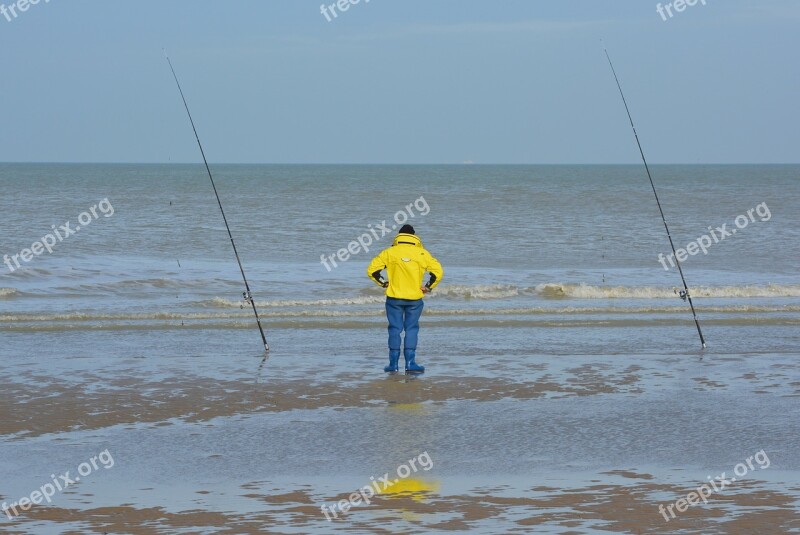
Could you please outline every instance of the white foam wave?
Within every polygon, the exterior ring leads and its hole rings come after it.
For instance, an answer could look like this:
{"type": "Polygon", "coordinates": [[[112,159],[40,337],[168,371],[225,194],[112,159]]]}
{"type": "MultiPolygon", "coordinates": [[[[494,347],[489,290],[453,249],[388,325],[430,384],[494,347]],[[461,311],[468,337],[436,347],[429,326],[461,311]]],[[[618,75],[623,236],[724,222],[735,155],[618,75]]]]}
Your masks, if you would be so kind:
{"type": "MultiPolygon", "coordinates": [[[[581,284],[551,284],[541,284],[535,288],[536,293],[546,298],[609,299],[673,299],[677,296],[675,288],[655,287],[594,286],[581,284]]],[[[800,297],[800,285],[767,285],[763,286],[747,285],[743,286],[704,287],[689,288],[693,297],[714,298],[758,298],[781,297],[800,297]]]]}
{"type": "Polygon", "coordinates": [[[511,285],[478,285],[474,286],[458,285],[448,285],[446,286],[439,286],[436,290],[436,296],[461,298],[466,299],[500,299],[519,296],[524,293],[528,293],[531,290],[511,285]]]}
{"type": "MultiPolygon", "coordinates": [[[[246,310],[239,312],[184,313],[176,312],[130,313],[104,313],[34,314],[0,314],[0,323],[38,323],[42,322],[63,323],[108,322],[196,321],[246,319],[251,318],[252,312],[246,310]]],[[[426,309],[425,316],[438,317],[524,316],[633,315],[641,316],[647,314],[685,314],[686,308],[680,304],[675,306],[639,307],[573,307],[551,308],[546,307],[495,309],[462,308],[458,309],[426,309]]],[[[311,310],[279,311],[267,311],[260,315],[265,318],[285,319],[290,318],[377,318],[383,320],[382,310],[335,310],[315,309],[311,310]]],[[[732,306],[706,306],[701,309],[706,314],[716,313],[720,314],[783,313],[800,313],[800,306],[768,306],[734,305],[732,306]]]]}
{"type": "MultiPolygon", "coordinates": [[[[432,296],[433,300],[476,301],[500,300],[528,296],[546,299],[666,299],[673,300],[677,298],[676,289],[672,287],[651,286],[597,286],[582,284],[547,283],[532,287],[523,287],[512,285],[451,285],[438,287],[432,296]]],[[[800,297],[800,285],[747,285],[739,286],[701,287],[691,288],[692,296],[698,298],[757,298],[800,297]]],[[[290,307],[323,308],[382,304],[385,299],[383,295],[374,294],[333,299],[256,301],[257,306],[265,308],[286,308],[290,307]]],[[[202,306],[214,308],[240,308],[245,302],[219,298],[198,303],[202,306]]]]}
{"type": "Polygon", "coordinates": [[[18,294],[18,290],[14,288],[0,288],[0,299],[5,298],[10,298],[15,296],[18,294]]]}
{"type": "MultiPolygon", "coordinates": [[[[169,312],[137,313],[82,313],[78,312],[66,314],[0,314],[0,323],[51,322],[134,321],[156,321],[161,320],[172,321],[238,319],[246,319],[252,317],[252,311],[246,310],[240,312],[192,313],[169,312]]],[[[258,315],[265,318],[287,318],[322,317],[326,318],[349,317],[383,317],[381,310],[363,311],[318,310],[276,311],[263,312],[258,315]]]]}
{"type": "Polygon", "coordinates": [[[46,269],[34,267],[24,266],[20,269],[16,269],[12,272],[7,272],[4,276],[26,279],[43,278],[47,276],[52,275],[52,272],[46,269]]]}

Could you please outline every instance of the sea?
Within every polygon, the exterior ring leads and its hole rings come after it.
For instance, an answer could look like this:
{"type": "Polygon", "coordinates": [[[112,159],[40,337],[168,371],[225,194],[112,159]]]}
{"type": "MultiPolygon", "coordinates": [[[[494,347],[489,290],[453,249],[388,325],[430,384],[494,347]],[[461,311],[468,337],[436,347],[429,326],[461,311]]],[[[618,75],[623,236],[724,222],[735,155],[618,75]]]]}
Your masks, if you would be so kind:
{"type": "MultiPolygon", "coordinates": [[[[1,498],[12,501],[103,448],[115,453],[116,468],[97,475],[93,497],[61,496],[60,508],[80,511],[104,506],[216,511],[238,521],[259,510],[234,490],[261,480],[263,493],[287,493],[307,484],[313,507],[427,450],[435,462],[439,493],[452,497],[504,485],[520,500],[533,484],[573,490],[611,470],[634,469],[688,488],[762,450],[772,454],[773,491],[797,498],[800,329],[800,165],[653,165],[652,176],[670,236],[643,166],[630,165],[210,165],[232,240],[204,166],[193,164],[0,164],[0,372],[4,388],[0,435],[1,498]],[[369,280],[365,268],[406,223],[413,225],[424,246],[445,268],[444,280],[426,300],[417,355],[428,372],[416,379],[385,377],[387,349],[383,290],[369,280]],[[267,359],[232,243],[233,240],[270,348],[267,359]],[[262,397],[232,401],[226,397],[244,389],[262,397]],[[673,266],[670,237],[683,262],[673,266]],[[697,316],[683,296],[684,278],[697,316]]],[[[98,525],[36,515],[7,522],[21,533],[52,533],[98,525]]],[[[501,532],[526,515],[487,514],[465,522],[464,531],[501,532]]],[[[333,529],[324,517],[292,526],[289,514],[285,533],[333,529]]],[[[425,526],[425,511],[413,519],[398,515],[395,527],[425,526]]],[[[217,532],[207,520],[172,532],[217,532]]],[[[559,533],[566,520],[556,515],[539,526],[559,533]]],[[[582,525],[587,534],[613,520],[599,516],[582,525]]],[[[432,532],[449,520],[438,512],[426,527],[432,532]]],[[[662,522],[656,511],[646,522],[662,522]]]]}
{"type": "MultiPolygon", "coordinates": [[[[382,326],[382,290],[368,280],[364,269],[374,255],[390,245],[400,222],[413,224],[424,245],[446,268],[444,280],[428,301],[421,344],[432,349],[463,327],[514,325],[509,335],[548,352],[696,351],[700,344],[689,307],[674,291],[683,287],[652,190],[641,166],[380,166],[224,165],[211,167],[253,297],[276,349],[291,351],[281,333],[306,329],[374,331],[382,326]]],[[[68,222],[75,227],[82,212],[89,224],[28,261],[9,262],[0,269],[0,329],[16,333],[36,332],[39,342],[48,346],[67,333],[81,333],[89,341],[91,331],[137,332],[195,330],[199,345],[221,331],[235,330],[243,348],[260,346],[256,323],[242,296],[244,284],[211,184],[201,165],[63,165],[3,164],[0,169],[4,226],[0,254],[14,256],[68,222]],[[105,199],[106,212],[89,210],[105,199]]],[[[707,236],[706,255],[698,248],[681,264],[711,352],[798,351],[796,336],[787,336],[800,318],[800,219],[800,166],[675,166],[654,166],[654,179],[676,249],[707,236]],[[757,322],[759,336],[731,336],[757,322]]],[[[383,355],[385,345],[377,342],[370,353],[383,355]]]]}

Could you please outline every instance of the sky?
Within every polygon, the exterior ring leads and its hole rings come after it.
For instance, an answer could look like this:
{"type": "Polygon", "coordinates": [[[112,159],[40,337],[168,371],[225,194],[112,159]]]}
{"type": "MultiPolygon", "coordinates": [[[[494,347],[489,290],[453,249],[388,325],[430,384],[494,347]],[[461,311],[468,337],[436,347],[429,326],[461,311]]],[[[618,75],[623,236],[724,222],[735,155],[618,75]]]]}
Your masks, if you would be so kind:
{"type": "Polygon", "coordinates": [[[657,2],[646,0],[363,0],[328,21],[318,0],[44,0],[20,12],[12,0],[0,0],[8,16],[0,15],[0,162],[122,162],[135,163],[198,162],[199,152],[162,50],[166,48],[180,77],[208,157],[211,163],[335,163],[554,164],[637,163],[639,154],[601,44],[602,38],[612,56],[648,159],[653,163],[799,163],[800,3],[796,0],[701,0],[679,12],[657,11],[657,2]]]}

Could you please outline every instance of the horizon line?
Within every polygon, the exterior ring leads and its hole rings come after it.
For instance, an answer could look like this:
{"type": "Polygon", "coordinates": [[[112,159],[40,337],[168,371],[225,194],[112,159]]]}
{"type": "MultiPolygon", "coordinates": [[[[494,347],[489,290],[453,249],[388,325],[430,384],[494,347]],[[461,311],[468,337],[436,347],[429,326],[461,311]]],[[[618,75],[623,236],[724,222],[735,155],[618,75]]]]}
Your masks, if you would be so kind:
{"type": "MultiPolygon", "coordinates": [[[[642,162],[584,163],[556,163],[550,162],[528,163],[488,162],[433,162],[401,163],[393,162],[373,163],[295,162],[209,162],[209,165],[264,165],[287,166],[462,166],[466,167],[473,166],[598,166],[602,165],[617,166],[642,166],[642,162]]],[[[180,162],[135,162],[113,161],[1,161],[0,165],[202,165],[202,161],[180,162]]],[[[669,162],[656,162],[649,165],[718,166],[771,165],[800,165],[800,162],[669,162]]]]}

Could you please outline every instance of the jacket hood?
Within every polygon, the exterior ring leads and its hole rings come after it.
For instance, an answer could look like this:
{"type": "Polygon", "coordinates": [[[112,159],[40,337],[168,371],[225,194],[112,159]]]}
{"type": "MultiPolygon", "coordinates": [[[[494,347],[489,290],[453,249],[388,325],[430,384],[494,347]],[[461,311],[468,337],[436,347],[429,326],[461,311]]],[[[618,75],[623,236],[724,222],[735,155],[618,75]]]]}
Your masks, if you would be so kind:
{"type": "Polygon", "coordinates": [[[395,238],[392,244],[394,246],[401,244],[407,244],[419,247],[422,247],[422,242],[420,238],[415,235],[402,233],[395,238]]]}

